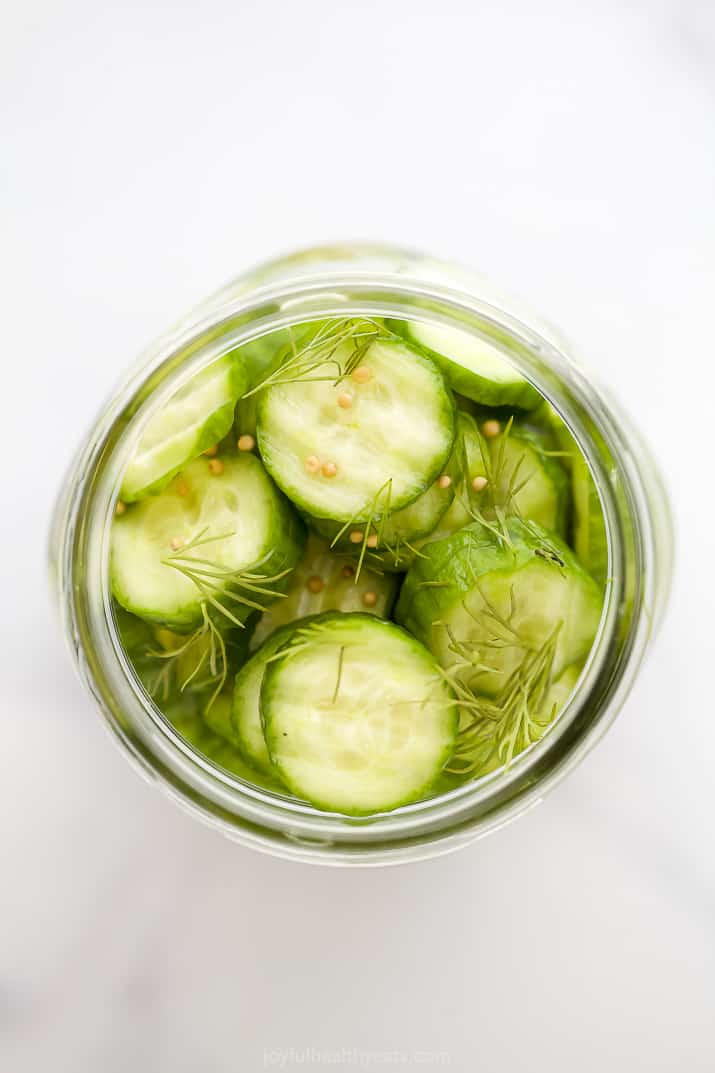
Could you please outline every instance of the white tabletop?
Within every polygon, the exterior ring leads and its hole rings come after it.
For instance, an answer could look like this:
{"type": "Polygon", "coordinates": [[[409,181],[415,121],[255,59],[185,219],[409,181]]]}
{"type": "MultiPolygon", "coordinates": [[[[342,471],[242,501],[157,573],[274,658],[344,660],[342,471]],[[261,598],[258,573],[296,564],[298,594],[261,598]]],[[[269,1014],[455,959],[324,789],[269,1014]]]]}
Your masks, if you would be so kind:
{"type": "Polygon", "coordinates": [[[3,122],[2,327],[2,644],[0,1066],[14,1073],[248,1073],[265,1068],[438,1068],[481,1073],[712,1070],[715,906],[713,657],[715,518],[713,499],[715,236],[715,13],[708,2],[593,3],[331,2],[32,2],[7,6],[0,49],[3,122]],[[470,263],[550,317],[575,339],[648,434],[673,491],[679,538],[679,569],[669,618],[628,706],[603,744],[546,802],[514,826],[456,855],[409,867],[367,871],[318,869],[265,858],[221,840],[143,783],[115,748],[75,678],[49,608],[43,559],[49,505],[68,459],[105,395],[141,347],[196,301],[252,262],[294,247],[344,237],[394,241],[470,263]]]}

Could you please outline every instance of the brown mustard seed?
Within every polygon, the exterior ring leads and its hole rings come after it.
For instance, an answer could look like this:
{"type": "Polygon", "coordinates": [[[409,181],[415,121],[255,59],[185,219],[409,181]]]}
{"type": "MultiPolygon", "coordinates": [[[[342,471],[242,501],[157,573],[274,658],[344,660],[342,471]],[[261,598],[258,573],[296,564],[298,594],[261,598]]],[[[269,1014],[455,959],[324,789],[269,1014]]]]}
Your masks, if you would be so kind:
{"type": "Polygon", "coordinates": [[[213,458],[209,463],[209,468],[210,472],[214,475],[219,475],[223,473],[224,469],[224,464],[219,458],[213,458]]]}
{"type": "Polygon", "coordinates": [[[444,489],[449,488],[452,482],[450,475],[444,474],[439,477],[437,483],[439,488],[444,489]]]}
{"type": "Polygon", "coordinates": [[[325,585],[323,578],[317,575],[312,575],[307,582],[307,587],[311,593],[317,594],[321,592],[325,585]]]}
{"type": "Polygon", "coordinates": [[[376,548],[378,544],[378,534],[374,533],[368,536],[366,544],[370,548],[376,548]]]}
{"type": "Polygon", "coordinates": [[[253,450],[256,442],[253,436],[249,434],[243,434],[238,438],[237,445],[240,452],[249,452],[253,450]]]}
{"type": "Polygon", "coordinates": [[[360,366],[354,370],[352,374],[352,379],[359,384],[366,384],[372,377],[372,372],[367,366],[360,366]]]}
{"type": "Polygon", "coordinates": [[[353,402],[353,397],[348,393],[341,393],[338,397],[337,401],[340,408],[344,409],[348,409],[352,408],[353,402]]]}
{"type": "Polygon", "coordinates": [[[337,465],[333,462],[327,462],[322,465],[322,469],[321,471],[324,477],[329,478],[334,478],[337,474],[337,465]]]}
{"type": "Polygon", "coordinates": [[[488,482],[486,476],[475,476],[472,481],[472,487],[474,491],[478,493],[483,491],[487,487],[488,482]]]}
{"type": "Polygon", "coordinates": [[[218,453],[218,445],[215,445],[208,448],[203,452],[205,456],[211,457],[215,457],[218,453]]]}
{"type": "Polygon", "coordinates": [[[374,591],[370,590],[364,593],[362,599],[364,606],[369,607],[374,607],[377,602],[377,595],[374,591]]]}
{"type": "Polygon", "coordinates": [[[362,542],[364,535],[362,531],[356,530],[352,530],[349,535],[349,539],[351,543],[358,544],[362,542]]]}
{"type": "Polygon", "coordinates": [[[495,438],[501,433],[501,425],[499,421],[495,419],[491,419],[483,422],[482,429],[483,435],[488,438],[495,438]]]}
{"type": "Polygon", "coordinates": [[[354,576],[355,572],[355,568],[349,564],[347,564],[342,567],[341,573],[344,578],[350,578],[354,576]]]}
{"type": "Polygon", "coordinates": [[[314,474],[318,473],[321,466],[320,459],[315,455],[310,455],[305,460],[305,467],[308,472],[314,474]]]}
{"type": "Polygon", "coordinates": [[[117,500],[115,507],[115,515],[120,516],[125,513],[127,508],[125,503],[121,500],[117,500]]]}

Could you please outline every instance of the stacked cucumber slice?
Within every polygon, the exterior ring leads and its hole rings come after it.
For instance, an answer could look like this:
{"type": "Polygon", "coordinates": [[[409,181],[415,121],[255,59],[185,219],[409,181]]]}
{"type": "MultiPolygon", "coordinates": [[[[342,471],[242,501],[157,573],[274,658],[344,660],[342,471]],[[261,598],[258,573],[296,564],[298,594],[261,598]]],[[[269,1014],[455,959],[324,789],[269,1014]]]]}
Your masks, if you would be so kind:
{"type": "Polygon", "coordinates": [[[148,423],[125,472],[112,529],[110,569],[118,632],[139,680],[166,717],[193,747],[236,775],[326,810],[351,815],[370,815],[427,797],[460,779],[479,777],[506,765],[543,735],[570,697],[598,629],[607,567],[605,529],[590,471],[567,429],[494,343],[436,325],[357,317],[307,324],[224,355],[186,384],[148,423]]]}

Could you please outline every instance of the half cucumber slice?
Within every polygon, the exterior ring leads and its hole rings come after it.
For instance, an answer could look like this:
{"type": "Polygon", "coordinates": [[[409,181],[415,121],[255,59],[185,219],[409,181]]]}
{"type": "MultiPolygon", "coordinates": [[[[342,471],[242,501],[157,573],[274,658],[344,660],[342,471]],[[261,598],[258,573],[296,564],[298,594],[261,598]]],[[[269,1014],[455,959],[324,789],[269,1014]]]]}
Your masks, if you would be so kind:
{"type": "Polygon", "coordinates": [[[487,406],[507,406],[527,410],[534,408],[541,402],[541,395],[509,362],[499,349],[485,340],[459,329],[411,321],[399,322],[399,329],[406,337],[425,351],[439,364],[452,388],[466,398],[487,406]]]}
{"type": "Polygon", "coordinates": [[[199,373],[171,397],[162,409],[151,418],[145,427],[136,450],[124,473],[119,499],[127,502],[135,501],[159,490],[192,459],[221,440],[232,426],[236,402],[245,389],[248,374],[237,352],[227,354],[199,373]]]}

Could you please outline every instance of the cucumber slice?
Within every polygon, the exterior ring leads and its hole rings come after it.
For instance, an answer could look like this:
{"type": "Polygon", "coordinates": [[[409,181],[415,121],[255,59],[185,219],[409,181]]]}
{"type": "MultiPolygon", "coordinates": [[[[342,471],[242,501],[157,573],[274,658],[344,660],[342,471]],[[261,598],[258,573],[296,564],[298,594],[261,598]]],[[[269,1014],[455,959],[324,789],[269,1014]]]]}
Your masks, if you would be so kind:
{"type": "MultiPolygon", "coordinates": [[[[486,709],[481,726],[476,726],[463,717],[459,736],[465,744],[458,747],[457,755],[452,761],[455,770],[478,779],[508,764],[515,755],[544,736],[569,699],[580,676],[582,665],[571,665],[542,692],[543,696],[533,719],[527,709],[528,732],[520,736],[520,726],[516,719],[510,729],[512,735],[516,729],[515,746],[510,756],[508,749],[504,749],[504,736],[499,727],[499,708],[494,713],[486,709]]],[[[526,721],[521,713],[522,724],[526,721]]]]}
{"type": "MultiPolygon", "coordinates": [[[[265,671],[271,659],[295,632],[296,622],[291,622],[274,631],[236,675],[232,700],[231,719],[232,740],[246,761],[257,771],[277,777],[265,740],[260,705],[261,688],[265,671]]],[[[305,625],[309,620],[305,619],[301,624],[305,625]]]]}
{"type": "Polygon", "coordinates": [[[608,545],[604,515],[596,486],[587,463],[573,436],[556,411],[549,406],[548,419],[562,453],[561,462],[571,477],[573,511],[572,544],[582,563],[600,585],[604,586],[609,575],[608,545]]]}
{"type": "Polygon", "coordinates": [[[454,439],[454,405],[441,373],[433,363],[372,321],[338,321],[323,327],[277,371],[272,382],[260,390],[257,423],[258,444],[266,466],[278,485],[303,512],[320,518],[358,522],[399,509],[418,497],[437,479],[446,464],[454,439]]]}
{"type": "MultiPolygon", "coordinates": [[[[434,531],[453,502],[456,488],[461,480],[458,452],[455,447],[440,477],[418,498],[406,506],[380,519],[375,519],[366,525],[345,525],[325,519],[308,519],[310,524],[336,547],[356,561],[362,560],[377,570],[390,573],[406,571],[416,556],[421,541],[434,531]],[[376,542],[374,549],[369,542],[371,538],[376,542]]],[[[359,610],[359,608],[345,608],[345,610],[359,610]]]]}
{"type": "Polygon", "coordinates": [[[589,468],[580,452],[574,459],[572,465],[573,513],[573,542],[574,548],[581,561],[600,585],[605,586],[609,573],[608,547],[605,523],[599,495],[589,468]]]}
{"type": "Polygon", "coordinates": [[[281,656],[268,664],[260,695],[267,743],[271,758],[288,789],[319,807],[352,815],[363,815],[395,808],[427,794],[454,748],[457,721],[454,699],[432,658],[416,640],[392,624],[367,615],[330,613],[296,630],[281,656]]]}
{"type": "Polygon", "coordinates": [[[272,789],[277,787],[275,780],[261,775],[251,768],[233,745],[222,736],[214,732],[203,718],[200,705],[196,697],[190,698],[184,696],[163,707],[163,714],[188,743],[197,751],[219,766],[247,781],[272,789]]]}
{"type": "Polygon", "coordinates": [[[111,580],[114,597],[124,608],[145,619],[184,633],[205,623],[207,612],[241,626],[254,609],[261,610],[285,588],[287,575],[300,557],[304,539],[304,527],[269,478],[259,459],[250,453],[210,460],[196,459],[161,493],[131,506],[113,522],[111,549],[111,580]]]}
{"type": "Polygon", "coordinates": [[[585,658],[596,635],[602,607],[602,594],[568,547],[556,535],[530,523],[511,518],[501,538],[477,523],[466,527],[445,540],[428,544],[405,577],[395,617],[429,648],[443,668],[452,668],[459,681],[477,693],[496,696],[518,668],[531,661],[530,654],[548,649],[552,676],[558,676],[567,665],[585,658]]]}
{"type": "Polygon", "coordinates": [[[136,450],[124,473],[119,499],[127,502],[135,501],[160,490],[191,460],[223,438],[232,426],[236,402],[246,388],[247,372],[235,351],[226,355],[195,376],[169,400],[163,409],[150,419],[143,432],[136,450]]]}
{"type": "Polygon", "coordinates": [[[388,618],[397,592],[397,579],[389,575],[379,574],[369,569],[362,569],[358,577],[355,567],[348,558],[330,550],[328,542],[312,532],[308,537],[303,556],[290,577],[285,596],[271,605],[259,619],[250,644],[254,651],[278,627],[308,616],[332,610],[347,612],[362,611],[384,618],[388,618]]]}
{"type": "Polygon", "coordinates": [[[555,443],[545,430],[515,424],[490,441],[490,451],[492,467],[492,478],[496,485],[496,503],[504,510],[518,515],[565,536],[569,516],[570,488],[568,479],[561,465],[548,452],[555,449],[555,443]]]}
{"type": "Polygon", "coordinates": [[[425,351],[439,364],[452,388],[466,398],[488,406],[508,406],[526,410],[536,407],[541,402],[541,395],[510,363],[500,350],[485,340],[459,329],[407,320],[394,325],[407,338],[425,351]]]}

